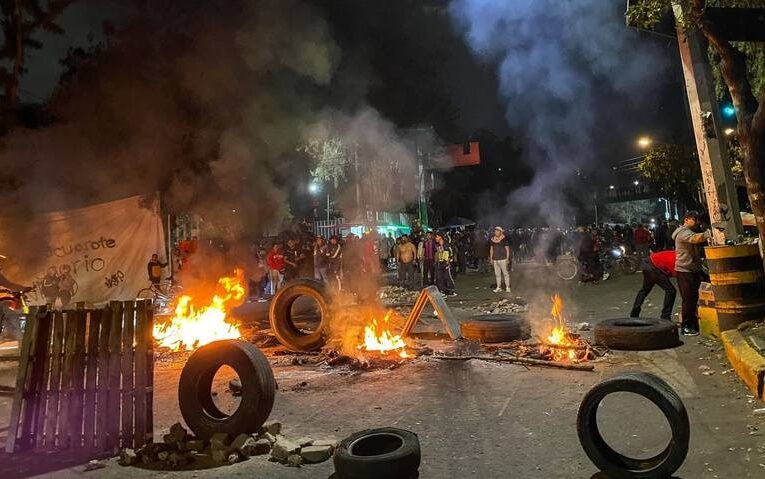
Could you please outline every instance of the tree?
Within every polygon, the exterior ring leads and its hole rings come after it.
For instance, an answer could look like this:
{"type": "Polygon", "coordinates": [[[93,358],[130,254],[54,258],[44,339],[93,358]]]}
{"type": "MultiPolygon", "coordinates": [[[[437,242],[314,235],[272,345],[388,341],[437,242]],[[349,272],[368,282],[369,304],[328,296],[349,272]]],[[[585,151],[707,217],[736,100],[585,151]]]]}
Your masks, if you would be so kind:
{"type": "Polygon", "coordinates": [[[644,159],[638,164],[638,171],[656,187],[660,194],[675,201],[680,201],[688,205],[696,204],[695,193],[700,180],[700,166],[695,154],[691,149],[683,145],[671,144],[661,144],[651,148],[646,154],[644,159]]]}
{"type": "MultiPolygon", "coordinates": [[[[765,244],[765,74],[762,46],[744,42],[732,42],[723,37],[706,14],[706,0],[644,0],[631,6],[626,13],[628,23],[651,29],[658,23],[665,12],[676,6],[682,11],[681,28],[694,29],[703,35],[710,47],[712,64],[719,72],[718,76],[731,98],[736,111],[741,162],[748,195],[758,228],[761,243],[765,244]]],[[[728,7],[745,7],[762,6],[762,2],[747,0],[721,0],[713,3],[728,7]]]]}
{"type": "Polygon", "coordinates": [[[0,59],[9,63],[10,67],[0,66],[0,81],[3,85],[5,105],[9,110],[15,109],[18,101],[18,93],[21,77],[26,71],[25,66],[26,52],[28,48],[37,49],[42,48],[42,42],[32,37],[36,32],[43,31],[60,35],[64,31],[55,21],[74,0],[49,0],[43,3],[39,0],[0,0],[0,22],[4,41],[0,46],[0,59]]]}

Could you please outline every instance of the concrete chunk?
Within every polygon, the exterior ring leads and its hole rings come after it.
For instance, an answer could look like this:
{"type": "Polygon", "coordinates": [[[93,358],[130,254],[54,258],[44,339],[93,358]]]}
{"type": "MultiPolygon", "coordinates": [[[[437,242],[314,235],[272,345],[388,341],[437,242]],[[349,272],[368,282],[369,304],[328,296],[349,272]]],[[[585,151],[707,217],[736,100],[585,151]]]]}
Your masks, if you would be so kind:
{"type": "Polygon", "coordinates": [[[287,460],[289,456],[297,453],[300,451],[300,447],[298,444],[290,442],[285,440],[286,441],[280,441],[273,444],[271,452],[272,457],[280,462],[283,462],[287,460]]]}
{"type": "Polygon", "coordinates": [[[240,461],[240,456],[236,453],[230,453],[227,459],[230,464],[234,464],[240,461]]]}
{"type": "Polygon", "coordinates": [[[255,443],[250,455],[253,456],[268,454],[271,450],[271,442],[267,439],[258,439],[255,443]]]}
{"type": "Polygon", "coordinates": [[[211,457],[214,462],[220,464],[221,464],[228,461],[228,455],[227,451],[220,449],[215,449],[211,451],[211,457]]]}
{"type": "Polygon", "coordinates": [[[318,463],[326,461],[331,457],[334,448],[330,445],[324,445],[322,446],[309,446],[301,448],[300,455],[305,463],[318,463]]]}
{"type": "Polygon", "coordinates": [[[203,451],[205,447],[205,443],[204,440],[198,439],[194,440],[191,440],[186,443],[186,449],[190,451],[203,451]]]}
{"type": "Polygon", "coordinates": [[[210,442],[210,446],[212,450],[222,450],[227,449],[230,442],[230,436],[226,433],[216,433],[211,437],[210,442]]]}
{"type": "Polygon", "coordinates": [[[301,456],[297,454],[291,454],[287,459],[287,465],[290,467],[298,467],[303,464],[303,460],[301,456]]]}
{"type": "Polygon", "coordinates": [[[280,434],[282,429],[282,424],[279,422],[270,422],[272,423],[267,423],[262,426],[261,431],[262,432],[267,432],[275,436],[280,434]]]}
{"type": "Polygon", "coordinates": [[[136,454],[133,449],[126,448],[120,451],[120,458],[118,462],[121,466],[130,466],[135,464],[138,459],[136,454]]]}
{"type": "Polygon", "coordinates": [[[298,439],[297,443],[302,447],[309,446],[313,445],[314,441],[313,439],[307,437],[303,437],[303,438],[298,439]]]}
{"type": "Polygon", "coordinates": [[[266,432],[264,432],[260,437],[261,439],[265,439],[269,441],[272,444],[274,444],[277,440],[275,436],[270,433],[266,432]]]}
{"type": "Polygon", "coordinates": [[[239,449],[246,443],[248,439],[252,439],[251,438],[248,434],[240,434],[232,441],[231,446],[232,449],[239,449]]]}

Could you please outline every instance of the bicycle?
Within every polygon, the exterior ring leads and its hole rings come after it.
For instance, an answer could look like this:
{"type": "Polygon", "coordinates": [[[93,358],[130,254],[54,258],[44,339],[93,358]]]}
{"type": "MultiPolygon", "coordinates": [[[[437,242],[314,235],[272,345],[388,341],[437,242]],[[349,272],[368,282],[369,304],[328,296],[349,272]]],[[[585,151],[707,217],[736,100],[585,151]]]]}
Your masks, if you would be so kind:
{"type": "Polygon", "coordinates": [[[173,303],[175,298],[182,290],[182,286],[171,277],[162,281],[158,284],[153,284],[146,288],[140,289],[136,295],[136,299],[151,299],[155,312],[168,308],[169,305],[173,303]]]}

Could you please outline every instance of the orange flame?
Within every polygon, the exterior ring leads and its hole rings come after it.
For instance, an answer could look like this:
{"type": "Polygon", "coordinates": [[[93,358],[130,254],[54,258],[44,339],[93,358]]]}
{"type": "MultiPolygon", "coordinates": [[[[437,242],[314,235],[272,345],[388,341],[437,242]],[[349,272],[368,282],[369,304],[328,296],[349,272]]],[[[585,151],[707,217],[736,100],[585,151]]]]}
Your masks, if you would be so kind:
{"type": "Polygon", "coordinates": [[[238,325],[228,321],[227,314],[231,308],[238,305],[245,296],[244,279],[244,272],[240,269],[235,269],[233,277],[223,277],[219,279],[213,296],[209,305],[197,309],[192,295],[183,295],[178,298],[174,311],[173,317],[166,323],[154,325],[153,335],[159,346],[168,348],[174,351],[192,350],[214,341],[228,339],[237,339],[241,337],[238,325]]]}
{"type": "MultiPolygon", "coordinates": [[[[553,329],[546,340],[547,344],[557,346],[575,346],[575,344],[569,337],[565,323],[565,317],[563,313],[564,307],[564,303],[560,295],[556,293],[552,297],[552,306],[551,313],[554,323],[553,329]]],[[[575,350],[571,350],[553,349],[552,353],[554,361],[562,361],[566,359],[573,361],[578,359],[577,354],[575,350]]]]}
{"type": "Polygon", "coordinates": [[[408,354],[405,350],[406,344],[400,335],[395,335],[391,333],[387,326],[393,311],[388,311],[384,317],[382,326],[378,324],[377,320],[373,318],[371,324],[365,326],[363,344],[358,345],[358,349],[364,351],[376,351],[386,354],[396,350],[401,358],[407,358],[408,354]]]}

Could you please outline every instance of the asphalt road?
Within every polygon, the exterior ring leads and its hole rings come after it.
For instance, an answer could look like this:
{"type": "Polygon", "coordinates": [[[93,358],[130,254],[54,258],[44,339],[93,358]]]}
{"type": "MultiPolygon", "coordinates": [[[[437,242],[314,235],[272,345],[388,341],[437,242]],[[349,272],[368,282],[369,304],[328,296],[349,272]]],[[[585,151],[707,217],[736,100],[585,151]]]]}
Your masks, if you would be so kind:
{"type": "MultiPolygon", "coordinates": [[[[271,419],[283,422],[286,437],[342,438],[360,429],[382,426],[402,427],[418,433],[422,445],[421,478],[594,478],[598,472],[581,449],[576,433],[576,413],[583,395],[598,381],[624,371],[649,371],[663,378],[676,389],[688,409],[691,426],[690,453],[676,476],[684,479],[765,477],[765,418],[754,416],[753,410],[764,405],[753,401],[729,367],[718,343],[698,337],[684,340],[684,345],[670,350],[639,353],[613,352],[596,365],[595,372],[568,371],[481,362],[446,362],[424,357],[396,369],[353,374],[307,366],[293,366],[275,358],[274,372],[280,387],[271,419]],[[701,366],[715,373],[703,376],[701,366]]],[[[627,316],[640,282],[640,275],[614,278],[594,286],[559,281],[546,268],[524,264],[513,273],[513,293],[530,301],[529,317],[536,323],[547,316],[550,295],[557,291],[563,296],[571,323],[595,322],[612,317],[627,316]]],[[[669,429],[659,411],[645,400],[627,393],[608,397],[599,411],[599,421],[605,438],[621,452],[642,458],[661,450],[669,439],[669,429]]],[[[202,477],[327,478],[332,472],[332,462],[293,469],[272,463],[261,457],[231,466],[195,471],[162,472],[120,467],[110,461],[105,469],[86,473],[87,477],[202,477]]],[[[177,408],[177,381],[182,361],[158,364],[155,382],[156,432],[158,436],[180,417],[177,408]]],[[[459,295],[448,302],[466,314],[469,308],[505,296],[489,290],[490,276],[474,274],[458,278],[459,295]]],[[[47,471],[46,477],[82,477],[82,465],[57,470],[0,456],[0,473],[5,478],[47,471]]],[[[647,316],[659,314],[662,291],[656,290],[644,310],[647,316]]],[[[8,401],[0,397],[0,418],[7,415],[8,401]]],[[[227,379],[221,376],[219,386],[222,390],[227,379]]],[[[3,384],[10,373],[0,372],[3,384]]],[[[0,436],[5,430],[0,420],[0,436]]]]}

